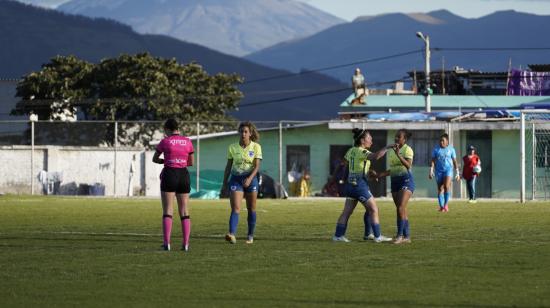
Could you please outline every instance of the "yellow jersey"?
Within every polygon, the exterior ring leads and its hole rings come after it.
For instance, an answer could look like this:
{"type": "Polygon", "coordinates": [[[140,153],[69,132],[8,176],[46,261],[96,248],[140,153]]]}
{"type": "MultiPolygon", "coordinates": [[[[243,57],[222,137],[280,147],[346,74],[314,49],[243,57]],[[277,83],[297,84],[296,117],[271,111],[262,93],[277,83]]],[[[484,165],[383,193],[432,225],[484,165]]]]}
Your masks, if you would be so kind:
{"type": "Polygon", "coordinates": [[[353,181],[359,178],[366,178],[366,176],[370,167],[371,163],[368,157],[371,153],[370,151],[361,147],[351,147],[347,152],[344,157],[348,162],[348,166],[349,174],[348,181],[353,181]]]}
{"type": "Polygon", "coordinates": [[[250,173],[254,168],[254,159],[262,159],[262,152],[260,144],[251,141],[248,146],[244,148],[238,143],[231,144],[228,149],[228,153],[227,158],[233,160],[231,172],[234,175],[241,175],[250,173]]]}
{"type": "MultiPolygon", "coordinates": [[[[395,151],[391,150],[388,155],[389,162],[390,176],[402,176],[407,174],[408,172],[407,168],[402,164],[395,151]]],[[[406,144],[404,144],[399,150],[400,155],[406,159],[413,160],[414,153],[411,147],[406,144]]]]}

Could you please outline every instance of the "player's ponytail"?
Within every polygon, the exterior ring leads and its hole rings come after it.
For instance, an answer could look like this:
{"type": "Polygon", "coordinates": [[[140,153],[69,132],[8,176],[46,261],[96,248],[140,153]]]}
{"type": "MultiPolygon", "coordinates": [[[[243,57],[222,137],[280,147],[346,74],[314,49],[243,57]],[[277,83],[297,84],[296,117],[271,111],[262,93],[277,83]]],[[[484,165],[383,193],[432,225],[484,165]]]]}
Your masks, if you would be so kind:
{"type": "Polygon", "coordinates": [[[259,142],[260,138],[260,135],[256,127],[252,122],[248,121],[244,122],[241,122],[238,128],[238,131],[241,132],[244,127],[248,127],[251,135],[250,136],[250,140],[254,142],[259,142]]]}
{"type": "Polygon", "coordinates": [[[369,133],[367,130],[363,129],[354,128],[352,131],[354,140],[354,146],[358,146],[361,145],[361,139],[369,133]]]}

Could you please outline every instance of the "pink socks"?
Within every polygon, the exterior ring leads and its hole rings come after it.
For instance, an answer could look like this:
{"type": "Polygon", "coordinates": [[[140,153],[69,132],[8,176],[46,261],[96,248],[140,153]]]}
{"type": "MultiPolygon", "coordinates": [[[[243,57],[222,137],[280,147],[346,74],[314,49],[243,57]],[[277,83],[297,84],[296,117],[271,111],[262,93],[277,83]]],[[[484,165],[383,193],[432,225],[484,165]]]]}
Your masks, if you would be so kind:
{"type": "Polygon", "coordinates": [[[171,231],[172,227],[172,216],[170,215],[163,215],[163,242],[164,246],[166,246],[170,244],[171,231]]]}
{"type": "Polygon", "coordinates": [[[189,244],[190,235],[191,229],[191,225],[190,216],[185,216],[181,217],[182,228],[183,240],[182,244],[184,248],[188,246],[189,244]]]}

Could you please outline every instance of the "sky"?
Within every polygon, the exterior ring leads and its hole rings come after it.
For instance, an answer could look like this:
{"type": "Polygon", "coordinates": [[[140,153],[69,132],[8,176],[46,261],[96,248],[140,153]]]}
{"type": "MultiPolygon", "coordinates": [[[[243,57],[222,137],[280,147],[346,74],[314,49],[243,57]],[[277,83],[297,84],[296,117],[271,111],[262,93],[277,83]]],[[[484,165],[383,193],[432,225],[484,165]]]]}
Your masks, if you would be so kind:
{"type": "MultiPolygon", "coordinates": [[[[416,13],[420,12],[424,13],[441,9],[446,9],[457,15],[468,18],[476,18],[490,14],[496,11],[507,10],[513,10],[542,15],[550,15],[550,0],[298,0],[309,4],[322,10],[346,20],[351,21],[360,16],[376,15],[380,14],[401,12],[402,13],[416,13]]],[[[18,1],[40,5],[48,7],[55,7],[70,0],[18,0],[18,1]]]]}
{"type": "Polygon", "coordinates": [[[475,18],[487,15],[496,11],[509,10],[513,10],[541,15],[550,15],[550,0],[338,0],[300,0],[313,6],[346,20],[351,21],[359,16],[376,15],[386,13],[397,13],[395,12],[407,13],[428,12],[441,9],[446,9],[457,15],[468,18],[475,18]]]}

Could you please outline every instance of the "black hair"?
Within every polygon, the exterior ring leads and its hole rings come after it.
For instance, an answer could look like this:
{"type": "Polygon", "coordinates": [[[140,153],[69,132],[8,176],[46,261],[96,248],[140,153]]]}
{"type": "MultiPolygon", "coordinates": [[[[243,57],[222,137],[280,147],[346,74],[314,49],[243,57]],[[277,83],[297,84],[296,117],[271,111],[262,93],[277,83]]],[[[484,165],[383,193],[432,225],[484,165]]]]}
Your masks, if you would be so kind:
{"type": "Polygon", "coordinates": [[[449,139],[449,135],[447,133],[443,133],[440,137],[441,138],[439,139],[444,138],[448,141],[449,139]]]}
{"type": "Polygon", "coordinates": [[[166,121],[164,124],[164,128],[168,130],[174,131],[178,130],[178,124],[176,120],[172,118],[167,120],[166,121]]]}
{"type": "Polygon", "coordinates": [[[408,140],[412,137],[412,133],[409,130],[405,129],[399,129],[397,132],[398,134],[401,133],[404,135],[406,140],[408,140]]]}
{"type": "Polygon", "coordinates": [[[362,143],[361,142],[360,140],[369,133],[366,129],[361,129],[355,128],[352,130],[354,141],[354,146],[358,146],[362,143]]]}

